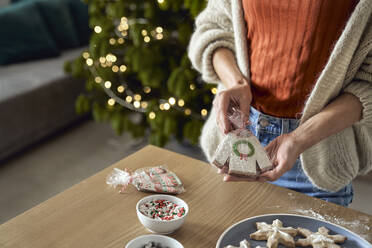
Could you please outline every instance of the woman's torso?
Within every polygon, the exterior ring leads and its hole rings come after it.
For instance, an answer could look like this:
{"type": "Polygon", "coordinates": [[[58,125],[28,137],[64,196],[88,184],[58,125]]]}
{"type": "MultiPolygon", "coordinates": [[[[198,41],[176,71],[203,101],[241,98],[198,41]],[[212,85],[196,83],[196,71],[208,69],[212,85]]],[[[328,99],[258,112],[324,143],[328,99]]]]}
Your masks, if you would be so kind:
{"type": "Polygon", "coordinates": [[[299,118],[307,98],[315,84],[316,80],[326,63],[332,50],[358,0],[308,0],[304,1],[292,0],[285,1],[281,0],[242,0],[245,18],[248,30],[247,34],[253,99],[252,106],[264,113],[278,117],[299,118]]]}

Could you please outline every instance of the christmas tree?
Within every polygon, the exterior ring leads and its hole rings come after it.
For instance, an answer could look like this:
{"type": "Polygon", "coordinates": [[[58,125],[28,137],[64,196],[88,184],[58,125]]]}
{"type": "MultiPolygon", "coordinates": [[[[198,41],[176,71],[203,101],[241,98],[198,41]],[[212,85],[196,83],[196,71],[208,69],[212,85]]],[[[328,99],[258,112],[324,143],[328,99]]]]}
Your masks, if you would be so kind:
{"type": "Polygon", "coordinates": [[[191,64],[187,56],[187,46],[193,30],[194,18],[205,6],[206,2],[201,0],[118,0],[114,1],[88,0],[89,12],[90,19],[89,24],[94,31],[90,40],[89,50],[84,52],[81,57],[67,63],[65,69],[75,77],[81,77],[86,79],[86,91],[77,98],[76,109],[79,114],[91,112],[95,120],[99,122],[109,121],[119,136],[124,131],[129,132],[135,137],[148,136],[152,144],[163,146],[172,136],[181,141],[186,140],[192,144],[196,144],[213,97],[217,90],[213,85],[203,83],[198,73],[191,68],[191,64]]]}

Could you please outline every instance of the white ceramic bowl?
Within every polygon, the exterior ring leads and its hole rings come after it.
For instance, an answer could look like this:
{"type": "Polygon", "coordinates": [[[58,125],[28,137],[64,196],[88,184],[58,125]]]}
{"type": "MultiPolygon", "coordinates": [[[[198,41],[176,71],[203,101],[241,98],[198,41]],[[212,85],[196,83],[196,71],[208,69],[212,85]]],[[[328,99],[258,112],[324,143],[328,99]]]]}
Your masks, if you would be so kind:
{"type": "Polygon", "coordinates": [[[177,197],[170,195],[160,194],[158,195],[152,195],[145,197],[138,201],[136,208],[137,215],[139,220],[145,228],[146,227],[149,231],[156,233],[163,234],[168,234],[173,232],[182,226],[189,212],[189,208],[185,201],[177,197]],[[185,215],[179,218],[171,220],[157,220],[146,216],[139,211],[139,208],[143,203],[154,200],[167,200],[172,202],[180,206],[185,208],[185,215]]]}
{"type": "Polygon", "coordinates": [[[153,234],[148,234],[150,235],[146,235],[140,236],[130,241],[125,247],[126,248],[141,248],[146,244],[149,242],[161,243],[163,247],[176,248],[184,248],[182,244],[176,240],[172,238],[166,236],[153,234]]]}

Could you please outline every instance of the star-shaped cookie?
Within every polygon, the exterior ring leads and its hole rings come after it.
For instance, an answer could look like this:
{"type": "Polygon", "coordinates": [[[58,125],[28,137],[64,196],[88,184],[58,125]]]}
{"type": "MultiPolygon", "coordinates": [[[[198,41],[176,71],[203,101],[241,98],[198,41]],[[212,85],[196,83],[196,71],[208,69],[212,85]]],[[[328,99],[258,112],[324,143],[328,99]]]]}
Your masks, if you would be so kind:
{"type": "Polygon", "coordinates": [[[238,247],[230,245],[229,245],[224,248],[251,248],[250,244],[249,243],[245,238],[244,240],[240,242],[240,246],[238,247]]]}
{"type": "MultiPolygon", "coordinates": [[[[240,246],[238,247],[230,245],[229,245],[223,248],[251,248],[251,247],[249,243],[245,238],[244,240],[240,242],[240,246]]],[[[266,247],[257,246],[254,248],[264,248],[266,247]]]]}
{"type": "Polygon", "coordinates": [[[346,237],[341,235],[328,235],[329,231],[328,229],[324,227],[320,227],[319,229],[318,227],[318,232],[314,233],[307,229],[303,228],[298,228],[298,233],[307,238],[297,240],[295,244],[303,247],[310,246],[314,248],[339,248],[341,247],[335,243],[342,243],[346,241],[346,237]]]}
{"type": "Polygon", "coordinates": [[[295,242],[293,238],[297,233],[297,229],[290,227],[283,227],[283,223],[279,220],[275,219],[271,225],[264,222],[256,222],[257,231],[251,234],[250,233],[250,238],[256,240],[267,240],[266,246],[269,248],[277,248],[280,243],[287,247],[294,248],[295,246],[295,242]]]}

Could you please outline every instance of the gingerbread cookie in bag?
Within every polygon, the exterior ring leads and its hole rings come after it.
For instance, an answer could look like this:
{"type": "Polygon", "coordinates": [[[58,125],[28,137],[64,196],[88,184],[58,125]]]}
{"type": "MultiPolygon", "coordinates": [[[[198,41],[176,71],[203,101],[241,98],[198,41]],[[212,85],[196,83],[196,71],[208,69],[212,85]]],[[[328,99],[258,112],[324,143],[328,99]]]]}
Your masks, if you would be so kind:
{"type": "Polygon", "coordinates": [[[272,163],[263,147],[258,140],[246,127],[246,123],[243,121],[239,110],[234,109],[233,114],[228,118],[236,129],[227,134],[219,145],[215,153],[213,164],[219,168],[228,167],[228,174],[235,176],[256,178],[263,172],[273,169],[272,163]]]}
{"type": "Polygon", "coordinates": [[[111,174],[107,178],[106,183],[114,187],[121,186],[120,193],[124,192],[125,188],[130,184],[136,187],[139,191],[160,193],[173,194],[180,194],[186,191],[185,190],[181,181],[176,174],[169,170],[164,166],[158,166],[154,167],[141,168],[131,173],[128,169],[122,170],[115,168],[111,174]]]}

